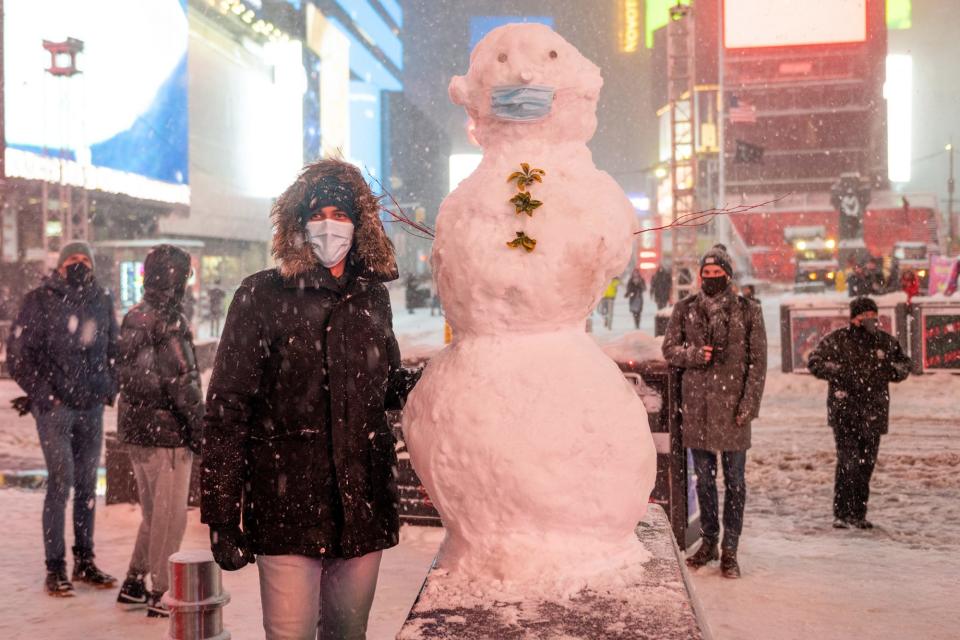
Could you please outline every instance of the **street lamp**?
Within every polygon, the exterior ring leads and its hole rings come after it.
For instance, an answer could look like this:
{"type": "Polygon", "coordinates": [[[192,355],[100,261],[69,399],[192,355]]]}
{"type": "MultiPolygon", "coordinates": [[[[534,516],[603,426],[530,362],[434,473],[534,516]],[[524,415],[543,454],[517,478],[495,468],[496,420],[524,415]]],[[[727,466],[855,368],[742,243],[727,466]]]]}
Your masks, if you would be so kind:
{"type": "MultiPolygon", "coordinates": [[[[43,229],[42,234],[44,251],[50,256],[50,236],[60,236],[60,246],[76,238],[87,240],[87,210],[86,191],[84,190],[79,222],[79,235],[74,228],[72,190],[65,184],[64,167],[66,152],[66,143],[62,129],[60,135],[60,151],[59,155],[60,173],[58,196],[58,220],[49,220],[49,198],[47,182],[42,182],[43,229]]],[[[65,41],[59,42],[43,40],[42,46],[50,55],[50,65],[44,70],[55,78],[69,79],[81,73],[77,66],[77,57],[84,49],[84,41],[69,36],[65,41]]],[[[63,106],[61,97],[61,110],[63,106]]]]}

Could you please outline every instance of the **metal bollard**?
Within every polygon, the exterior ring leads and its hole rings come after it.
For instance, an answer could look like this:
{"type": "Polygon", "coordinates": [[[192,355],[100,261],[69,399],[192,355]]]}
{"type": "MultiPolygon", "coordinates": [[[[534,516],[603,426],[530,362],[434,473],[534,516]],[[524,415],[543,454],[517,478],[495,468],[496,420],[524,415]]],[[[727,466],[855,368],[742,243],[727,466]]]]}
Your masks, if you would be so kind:
{"type": "Polygon", "coordinates": [[[231,634],[222,628],[222,607],[230,601],[230,595],[222,590],[221,569],[215,564],[211,550],[190,550],[178,552],[170,556],[168,565],[171,589],[162,598],[171,611],[168,640],[230,640],[231,634]]]}

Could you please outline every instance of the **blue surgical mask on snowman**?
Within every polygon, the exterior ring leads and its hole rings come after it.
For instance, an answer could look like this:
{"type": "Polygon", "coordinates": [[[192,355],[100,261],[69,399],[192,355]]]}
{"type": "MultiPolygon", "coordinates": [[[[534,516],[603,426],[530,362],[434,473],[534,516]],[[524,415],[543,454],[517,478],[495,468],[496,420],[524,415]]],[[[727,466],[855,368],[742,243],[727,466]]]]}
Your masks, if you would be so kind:
{"type": "Polygon", "coordinates": [[[555,91],[553,87],[538,85],[505,85],[494,88],[491,93],[491,104],[493,113],[496,118],[503,120],[522,122],[529,122],[539,120],[549,115],[553,102],[555,91]]]}

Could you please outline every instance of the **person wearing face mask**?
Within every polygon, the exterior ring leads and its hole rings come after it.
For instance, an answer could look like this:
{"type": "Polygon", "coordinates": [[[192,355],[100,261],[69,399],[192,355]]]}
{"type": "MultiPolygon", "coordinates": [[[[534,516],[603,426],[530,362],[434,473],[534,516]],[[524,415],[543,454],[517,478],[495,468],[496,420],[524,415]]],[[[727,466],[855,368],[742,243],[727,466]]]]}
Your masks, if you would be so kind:
{"type": "Polygon", "coordinates": [[[825,336],[809,356],[807,368],[815,377],[829,381],[827,398],[828,422],[834,432],[837,454],[833,506],[834,528],[849,528],[870,529],[874,525],[866,518],[870,481],[877,458],[881,437],[889,429],[889,384],[903,381],[910,375],[911,361],[903,352],[897,339],[879,327],[878,307],[870,297],[858,297],[850,302],[850,324],[825,336]]]}
{"type": "Polygon", "coordinates": [[[126,314],[120,330],[118,369],[120,385],[118,424],[118,436],[130,458],[138,489],[142,518],[126,577],[117,599],[118,605],[128,609],[146,609],[149,617],[167,617],[169,612],[161,597],[168,587],[167,558],[178,550],[186,528],[187,502],[193,455],[199,453],[202,427],[203,399],[192,334],[182,306],[191,267],[189,253],[171,245],[159,245],[150,251],[144,262],[144,299],[126,314]],[[148,592],[145,578],[148,574],[151,578],[148,592]]]}
{"type": "Polygon", "coordinates": [[[741,574],[737,556],[746,496],[745,475],[746,452],[751,444],[751,423],[758,416],[765,380],[767,357],[766,337],[762,313],[759,305],[733,293],[730,286],[733,275],[732,261],[722,245],[716,245],[702,257],[700,265],[700,291],[683,299],[675,305],[664,336],[662,351],[667,363],[681,370],[681,402],[683,421],[683,445],[691,450],[697,476],[696,488],[700,509],[702,542],[698,550],[685,560],[687,565],[697,569],[720,557],[722,576],[737,579],[741,574]],[[722,464],[725,486],[723,521],[722,555],[717,551],[721,536],[716,482],[718,453],[722,464]]]}
{"type": "Polygon", "coordinates": [[[207,395],[203,445],[201,518],[210,528],[213,557],[224,570],[236,570],[255,560],[259,573],[264,628],[267,639],[364,639],[382,551],[397,544],[399,527],[395,443],[385,411],[401,408],[419,373],[402,369],[386,283],[399,278],[393,248],[381,224],[379,202],[355,166],[332,158],[309,164],[273,206],[273,254],[279,266],[245,278],[229,307],[207,395]]]}
{"type": "Polygon", "coordinates": [[[74,596],[72,581],[80,581],[98,588],[111,588],[117,580],[99,569],[94,562],[94,530],[97,472],[102,446],[104,405],[112,405],[117,392],[115,361],[117,350],[117,326],[112,298],[97,282],[94,276],[94,259],[90,246],[83,241],[64,244],[59,256],[57,267],[38,288],[28,293],[10,332],[7,361],[12,376],[28,396],[14,400],[24,412],[29,410],[35,419],[48,474],[42,519],[47,574],[44,587],[49,595],[63,597],[74,596]],[[74,566],[71,580],[67,578],[64,533],[66,504],[72,487],[73,493],[74,566]]]}

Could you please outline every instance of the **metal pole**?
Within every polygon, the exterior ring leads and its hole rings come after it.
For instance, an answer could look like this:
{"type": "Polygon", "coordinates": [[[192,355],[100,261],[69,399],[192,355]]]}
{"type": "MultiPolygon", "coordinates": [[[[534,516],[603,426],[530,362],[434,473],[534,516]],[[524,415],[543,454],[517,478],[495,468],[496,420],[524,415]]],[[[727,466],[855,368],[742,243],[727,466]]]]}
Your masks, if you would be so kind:
{"type": "Polygon", "coordinates": [[[954,147],[952,142],[945,145],[949,155],[949,169],[947,187],[948,194],[947,205],[947,212],[950,237],[951,249],[955,249],[959,239],[957,235],[957,223],[954,214],[953,206],[955,186],[954,167],[954,147]]]}
{"type": "MultiPolygon", "coordinates": [[[[724,35],[724,0],[717,0],[718,66],[718,104],[717,133],[718,149],[717,192],[715,208],[722,208],[725,204],[725,104],[725,58],[724,35]]],[[[725,215],[716,216],[719,241],[730,248],[730,221],[725,215]]]]}

